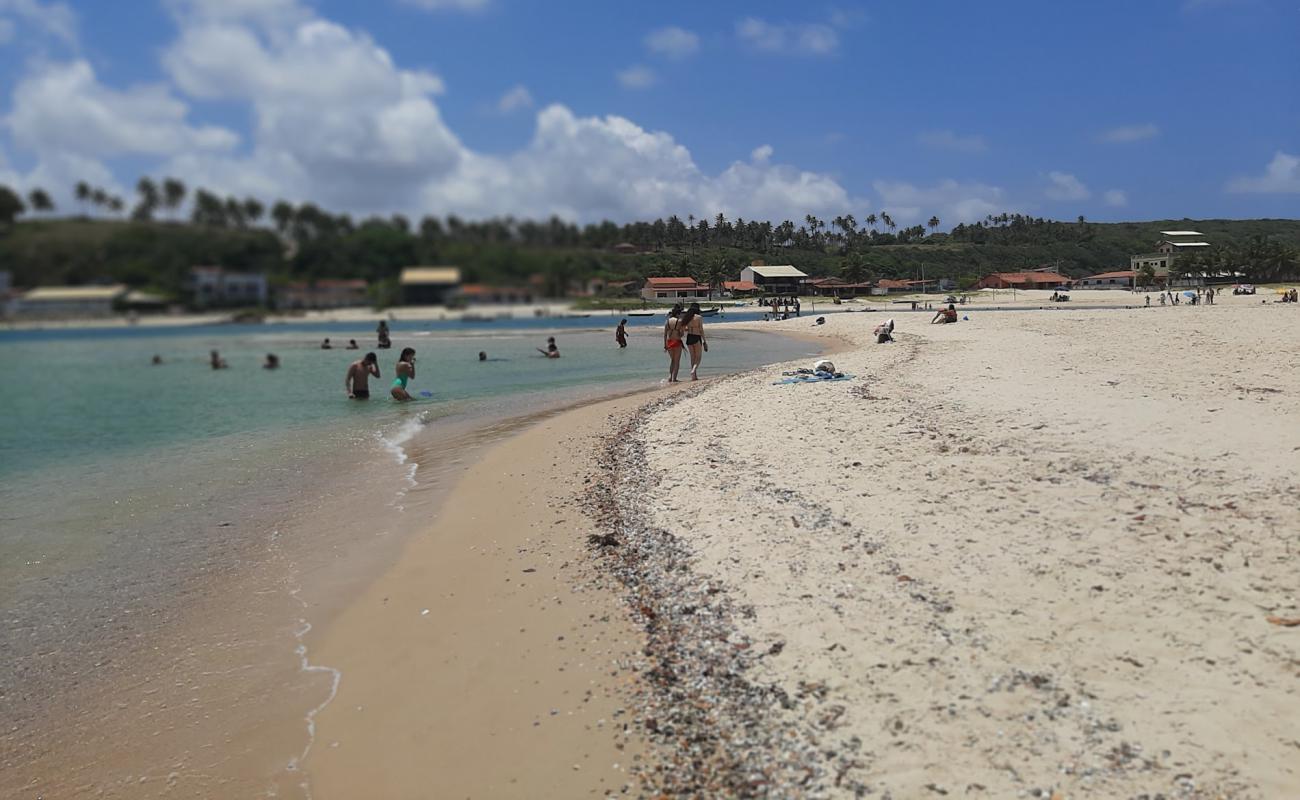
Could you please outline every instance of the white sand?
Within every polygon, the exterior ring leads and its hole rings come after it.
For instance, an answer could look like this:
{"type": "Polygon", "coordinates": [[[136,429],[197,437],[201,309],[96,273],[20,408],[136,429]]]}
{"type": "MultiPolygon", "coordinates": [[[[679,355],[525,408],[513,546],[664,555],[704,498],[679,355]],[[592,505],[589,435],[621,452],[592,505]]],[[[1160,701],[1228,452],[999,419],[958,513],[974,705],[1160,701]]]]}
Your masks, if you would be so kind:
{"type": "Polygon", "coordinates": [[[817,329],[806,318],[762,326],[849,337],[856,345],[833,359],[857,380],[819,385],[772,385],[781,368],[725,381],[652,415],[645,428],[654,522],[684,538],[698,553],[697,572],[721,579],[757,612],[743,630],[762,647],[785,642],[757,676],[798,695],[798,682],[824,682],[830,691],[794,712],[822,717],[828,748],[861,739],[855,780],[895,797],[1125,796],[1300,797],[1300,629],[1270,624],[1266,617],[1300,618],[1300,309],[1233,297],[1225,306],[1127,311],[977,312],[957,326],[928,326],[920,315],[901,315],[897,343],[877,346],[869,333],[885,314],[835,316],[817,329]]]}

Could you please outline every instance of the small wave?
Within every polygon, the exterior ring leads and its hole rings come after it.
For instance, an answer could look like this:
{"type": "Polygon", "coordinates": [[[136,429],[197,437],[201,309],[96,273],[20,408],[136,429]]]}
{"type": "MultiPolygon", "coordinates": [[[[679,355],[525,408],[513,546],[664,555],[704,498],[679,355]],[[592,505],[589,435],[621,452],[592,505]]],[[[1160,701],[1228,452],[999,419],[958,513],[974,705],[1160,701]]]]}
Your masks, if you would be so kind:
{"type": "MultiPolygon", "coordinates": [[[[311,664],[304,638],[312,629],[312,625],[304,619],[299,618],[300,627],[293,632],[298,644],[295,649],[300,661],[300,671],[307,673],[324,673],[331,676],[330,690],[324,700],[308,711],[305,716],[308,739],[304,748],[299,755],[290,759],[285,769],[290,772],[298,772],[312,749],[316,736],[316,716],[336,698],[342,675],[341,670],[324,665],[311,664]]],[[[305,775],[300,785],[306,797],[311,798],[310,785],[305,775]]],[[[298,594],[299,589],[294,589],[290,594],[303,603],[298,594]]]]}
{"type": "Polygon", "coordinates": [[[426,415],[422,413],[402,423],[393,431],[387,435],[380,433],[378,437],[382,446],[392,454],[399,465],[407,464],[408,456],[404,445],[408,442],[419,432],[426,423],[426,415]]]}

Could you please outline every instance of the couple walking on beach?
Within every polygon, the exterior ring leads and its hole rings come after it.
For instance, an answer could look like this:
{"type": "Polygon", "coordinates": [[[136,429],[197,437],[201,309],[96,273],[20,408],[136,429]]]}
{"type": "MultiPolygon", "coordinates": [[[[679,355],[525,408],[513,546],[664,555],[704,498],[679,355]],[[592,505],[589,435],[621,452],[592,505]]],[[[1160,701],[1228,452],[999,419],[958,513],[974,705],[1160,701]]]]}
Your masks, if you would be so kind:
{"type": "Polygon", "coordinates": [[[692,380],[698,380],[698,372],[703,353],[708,351],[699,304],[694,302],[684,312],[681,304],[675,305],[670,313],[664,329],[664,348],[670,359],[668,382],[677,382],[683,348],[689,351],[691,364],[690,371],[692,380]]]}
{"type": "MultiPolygon", "coordinates": [[[[370,377],[380,378],[377,355],[373,352],[369,352],[361,359],[350,364],[345,376],[345,388],[350,399],[365,400],[370,396],[368,381],[370,377]]],[[[402,350],[395,368],[396,377],[390,391],[393,398],[399,401],[408,401],[413,399],[407,391],[408,382],[415,378],[415,349],[408,347],[402,350]]]]}

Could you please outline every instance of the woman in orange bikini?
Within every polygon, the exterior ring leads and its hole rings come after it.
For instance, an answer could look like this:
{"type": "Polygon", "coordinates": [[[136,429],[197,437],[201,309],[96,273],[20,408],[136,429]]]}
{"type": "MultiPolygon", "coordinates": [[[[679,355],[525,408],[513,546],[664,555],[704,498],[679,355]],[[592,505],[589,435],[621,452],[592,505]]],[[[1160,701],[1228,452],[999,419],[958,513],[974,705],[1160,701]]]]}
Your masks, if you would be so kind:
{"type": "Polygon", "coordinates": [[[684,348],[682,339],[686,330],[681,322],[680,315],[682,311],[681,305],[676,305],[670,313],[664,329],[664,349],[669,354],[670,362],[668,382],[678,382],[678,375],[682,353],[684,348]]]}

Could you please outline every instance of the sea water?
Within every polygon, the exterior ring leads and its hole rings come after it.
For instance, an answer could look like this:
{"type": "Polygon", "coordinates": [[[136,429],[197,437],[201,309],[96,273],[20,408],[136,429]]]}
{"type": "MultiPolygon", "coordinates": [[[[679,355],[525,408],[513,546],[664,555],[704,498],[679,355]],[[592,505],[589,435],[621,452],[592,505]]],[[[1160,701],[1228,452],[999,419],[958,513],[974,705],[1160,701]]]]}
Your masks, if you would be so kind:
{"type": "MultiPolygon", "coordinates": [[[[378,350],[381,378],[370,380],[370,401],[347,400],[344,387],[346,366],[374,347],[374,325],[325,324],[0,332],[0,368],[10,381],[0,412],[0,696],[9,735],[21,737],[38,729],[89,686],[168,675],[176,686],[210,686],[218,672],[255,671],[258,647],[282,641],[285,656],[300,664],[297,635],[309,624],[299,590],[310,577],[339,589],[317,596],[344,597],[388,558],[404,535],[429,524],[403,515],[413,495],[453,481],[474,447],[512,428],[508,421],[591,397],[657,385],[667,373],[658,320],[633,319],[626,350],[613,344],[611,319],[477,323],[393,323],[393,349],[378,350]],[[408,346],[417,349],[416,377],[408,389],[432,395],[403,405],[388,396],[398,352],[408,346]],[[555,335],[562,357],[547,360],[536,351],[555,335]],[[230,365],[218,371],[209,366],[211,349],[230,365]],[[279,369],[261,368],[267,353],[279,356],[279,369]],[[360,350],[342,349],[351,338],[363,344],[360,350]],[[221,613],[188,614],[200,605],[221,613]],[[319,348],[326,335],[335,347],[319,348]]],[[[811,354],[811,346],[781,337],[711,328],[703,378],[811,354]]],[[[208,715],[197,700],[190,720],[197,729],[208,715]]],[[[282,682],[278,696],[296,697],[298,689],[282,682]]],[[[85,725],[113,724],[110,710],[85,725]]],[[[302,693],[303,714],[320,700],[302,693]]],[[[230,678],[227,699],[243,691],[230,678]]]]}

